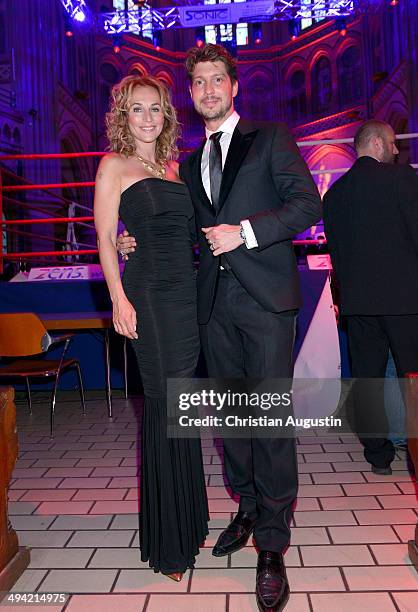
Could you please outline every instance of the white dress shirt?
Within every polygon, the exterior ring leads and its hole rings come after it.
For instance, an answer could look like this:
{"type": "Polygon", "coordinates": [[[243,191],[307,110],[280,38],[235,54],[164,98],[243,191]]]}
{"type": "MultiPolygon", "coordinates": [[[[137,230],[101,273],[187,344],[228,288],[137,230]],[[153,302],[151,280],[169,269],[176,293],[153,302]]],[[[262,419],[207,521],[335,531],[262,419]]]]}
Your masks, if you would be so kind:
{"type": "MultiPolygon", "coordinates": [[[[215,132],[221,131],[222,135],[220,139],[220,143],[222,154],[222,168],[223,170],[233,133],[239,121],[240,117],[235,110],[221,125],[215,132]]],[[[210,176],[209,167],[210,148],[211,146],[210,136],[214,133],[206,128],[206,142],[202,153],[201,168],[202,181],[208,198],[211,202],[210,176]]],[[[240,223],[244,231],[245,237],[245,243],[247,248],[254,248],[259,246],[250,223],[248,219],[243,219],[240,223]]]]}

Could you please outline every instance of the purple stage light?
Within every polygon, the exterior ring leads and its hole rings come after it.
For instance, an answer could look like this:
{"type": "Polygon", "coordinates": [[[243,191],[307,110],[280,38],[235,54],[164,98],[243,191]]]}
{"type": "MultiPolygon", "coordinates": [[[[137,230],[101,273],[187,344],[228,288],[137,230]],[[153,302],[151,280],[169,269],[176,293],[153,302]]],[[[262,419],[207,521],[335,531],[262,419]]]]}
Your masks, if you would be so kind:
{"type": "Polygon", "coordinates": [[[88,10],[86,5],[85,0],[60,0],[66,12],[71,18],[80,23],[84,22],[86,19],[88,10]]]}
{"type": "Polygon", "coordinates": [[[84,22],[86,18],[86,17],[85,13],[80,10],[77,10],[73,17],[76,21],[80,22],[84,22]]]}

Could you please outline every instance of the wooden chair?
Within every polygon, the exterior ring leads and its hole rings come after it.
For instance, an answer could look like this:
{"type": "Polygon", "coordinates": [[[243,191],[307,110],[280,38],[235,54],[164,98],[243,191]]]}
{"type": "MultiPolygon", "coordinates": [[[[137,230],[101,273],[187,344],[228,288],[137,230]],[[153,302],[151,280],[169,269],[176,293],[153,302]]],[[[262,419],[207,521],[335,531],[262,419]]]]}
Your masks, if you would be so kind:
{"type": "Polygon", "coordinates": [[[0,314],[0,357],[18,357],[19,359],[0,367],[0,378],[25,378],[30,414],[32,414],[32,405],[29,378],[50,377],[55,378],[51,401],[50,420],[50,436],[54,438],[54,419],[56,399],[59,380],[62,373],[70,368],[76,368],[83,412],[85,414],[85,405],[84,390],[79,362],[73,358],[66,358],[67,350],[74,334],[50,335],[37,315],[30,313],[13,313],[9,314],[0,314]],[[41,358],[35,359],[28,359],[28,357],[47,353],[50,347],[64,342],[64,347],[60,359],[50,360],[41,358]]]}

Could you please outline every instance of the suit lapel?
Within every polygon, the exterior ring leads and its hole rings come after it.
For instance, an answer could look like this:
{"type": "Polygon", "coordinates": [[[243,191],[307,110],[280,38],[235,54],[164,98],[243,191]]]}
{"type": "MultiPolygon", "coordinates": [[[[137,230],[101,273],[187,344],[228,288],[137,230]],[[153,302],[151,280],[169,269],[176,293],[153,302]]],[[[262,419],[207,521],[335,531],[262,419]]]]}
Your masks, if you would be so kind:
{"type": "Polygon", "coordinates": [[[223,171],[219,204],[219,211],[221,210],[232,187],[241,165],[246,156],[258,130],[247,131],[244,127],[249,127],[244,122],[240,121],[234,131],[232,137],[223,171]]]}

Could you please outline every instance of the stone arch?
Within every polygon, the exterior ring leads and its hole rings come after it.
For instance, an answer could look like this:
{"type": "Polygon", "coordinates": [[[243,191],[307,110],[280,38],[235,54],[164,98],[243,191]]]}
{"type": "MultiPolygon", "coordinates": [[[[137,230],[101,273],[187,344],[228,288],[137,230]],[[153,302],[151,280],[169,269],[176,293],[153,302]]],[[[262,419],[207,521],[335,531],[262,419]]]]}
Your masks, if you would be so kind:
{"type": "Polygon", "coordinates": [[[148,64],[141,58],[140,62],[137,58],[133,58],[133,59],[127,62],[126,70],[126,74],[133,74],[137,75],[142,76],[149,74],[150,72],[148,64]]]}
{"type": "Polygon", "coordinates": [[[302,120],[306,120],[307,112],[307,84],[306,73],[299,63],[296,63],[292,65],[293,70],[288,70],[288,75],[285,81],[285,96],[287,111],[293,126],[302,120]]]}
{"type": "Polygon", "coordinates": [[[246,109],[247,109],[249,116],[257,120],[272,120],[275,115],[275,111],[276,101],[274,96],[273,79],[272,73],[263,69],[257,68],[246,75],[244,96],[246,109]]]}
{"type": "Polygon", "coordinates": [[[306,62],[303,58],[297,57],[299,58],[294,58],[288,63],[283,71],[283,82],[287,82],[293,73],[300,70],[307,72],[307,66],[306,62]]]}
{"type": "Polygon", "coordinates": [[[340,107],[343,108],[357,103],[362,99],[363,91],[363,73],[362,66],[361,49],[358,44],[354,43],[349,45],[345,45],[343,49],[339,54],[337,58],[338,88],[340,107]]]}
{"type": "Polygon", "coordinates": [[[173,76],[167,70],[163,70],[157,69],[157,72],[156,70],[153,76],[154,76],[160,80],[171,90],[175,87],[174,86],[175,81],[173,76]]]}
{"type": "MultiPolygon", "coordinates": [[[[63,183],[92,180],[93,172],[93,162],[92,158],[70,158],[65,160],[61,165],[61,178],[63,183]]],[[[84,150],[82,143],[77,131],[77,126],[72,122],[68,122],[64,127],[63,132],[60,138],[60,147],[62,153],[76,153],[84,150]]],[[[62,195],[69,200],[81,205],[85,206],[91,209],[93,201],[93,189],[88,187],[69,187],[62,190],[62,195]]],[[[75,229],[77,241],[88,244],[95,244],[95,234],[94,230],[81,225],[76,225],[75,229]]],[[[55,236],[65,240],[67,235],[67,224],[57,224],[55,236]]],[[[84,209],[76,209],[76,216],[88,214],[84,209]]]]}
{"type": "Polygon", "coordinates": [[[319,59],[323,56],[327,57],[330,61],[333,55],[334,49],[330,45],[322,44],[320,42],[320,46],[315,47],[309,58],[307,58],[307,65],[309,73],[312,73],[313,68],[319,59]]]}
{"type": "Polygon", "coordinates": [[[333,85],[331,59],[328,55],[321,53],[313,64],[310,74],[311,88],[312,114],[317,115],[323,115],[331,111],[333,99],[333,85]]]}
{"type": "MultiPolygon", "coordinates": [[[[62,182],[72,182],[92,180],[93,172],[93,158],[78,157],[74,158],[70,158],[64,161],[61,166],[62,176],[62,182]]],[[[77,126],[71,120],[63,125],[60,137],[60,145],[62,153],[78,153],[86,150],[77,132],[77,126]]],[[[67,188],[64,197],[86,206],[92,207],[92,194],[88,188],[67,188]]]]}
{"type": "MultiPolygon", "coordinates": [[[[325,172],[330,169],[350,168],[356,159],[356,154],[353,146],[342,144],[325,144],[312,147],[306,155],[305,160],[310,170],[322,170],[324,174],[314,176],[315,181],[322,197],[329,188],[343,173],[332,174],[325,172]]],[[[311,138],[314,140],[315,136],[311,138]]]]}

